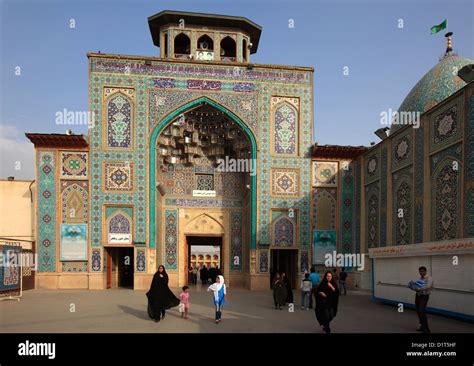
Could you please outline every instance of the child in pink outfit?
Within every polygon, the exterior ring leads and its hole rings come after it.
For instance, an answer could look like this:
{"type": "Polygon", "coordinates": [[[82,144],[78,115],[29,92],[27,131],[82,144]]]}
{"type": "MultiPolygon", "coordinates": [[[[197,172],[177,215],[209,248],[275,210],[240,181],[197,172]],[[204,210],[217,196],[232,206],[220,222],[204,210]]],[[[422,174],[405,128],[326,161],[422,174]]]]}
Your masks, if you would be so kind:
{"type": "Polygon", "coordinates": [[[179,295],[181,303],[179,307],[181,314],[181,318],[187,319],[187,316],[189,308],[189,287],[187,286],[183,286],[182,290],[184,291],[179,295]]]}

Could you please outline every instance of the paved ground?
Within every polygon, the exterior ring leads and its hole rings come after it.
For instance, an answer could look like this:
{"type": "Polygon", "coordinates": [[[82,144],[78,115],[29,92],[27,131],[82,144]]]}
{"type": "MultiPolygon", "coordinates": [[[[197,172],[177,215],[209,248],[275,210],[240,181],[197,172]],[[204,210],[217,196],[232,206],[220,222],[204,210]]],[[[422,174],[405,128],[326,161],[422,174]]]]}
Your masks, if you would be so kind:
{"type": "MultiPolygon", "coordinates": [[[[24,292],[21,301],[0,301],[0,332],[48,332],[187,332],[227,332],[231,333],[250,332],[322,332],[316,321],[314,311],[299,310],[300,293],[296,291],[294,312],[289,312],[287,308],[283,310],[274,310],[271,291],[252,292],[242,289],[229,289],[228,303],[223,311],[223,321],[219,324],[214,324],[214,315],[210,294],[200,288],[192,290],[190,296],[191,308],[188,320],[181,319],[177,308],[168,311],[166,319],[156,324],[147,317],[145,292],[121,289],[101,291],[63,290],[32,290],[24,292]],[[73,303],[76,311],[70,312],[73,303]]],[[[372,302],[369,293],[358,291],[341,298],[338,315],[330,325],[334,333],[354,332],[359,333],[377,332],[386,333],[414,332],[418,324],[416,313],[410,310],[398,314],[397,308],[372,302]]],[[[428,315],[432,332],[472,332],[472,325],[464,322],[433,315],[428,315]]]]}

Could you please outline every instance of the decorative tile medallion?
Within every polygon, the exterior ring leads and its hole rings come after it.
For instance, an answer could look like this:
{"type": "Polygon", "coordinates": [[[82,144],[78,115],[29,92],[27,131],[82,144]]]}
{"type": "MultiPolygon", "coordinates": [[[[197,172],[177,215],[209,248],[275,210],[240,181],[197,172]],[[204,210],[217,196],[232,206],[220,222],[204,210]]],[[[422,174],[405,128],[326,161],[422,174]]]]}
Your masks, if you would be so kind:
{"type": "Polygon", "coordinates": [[[430,124],[433,128],[430,128],[430,151],[432,152],[444,147],[461,139],[462,138],[463,122],[463,113],[459,113],[462,107],[462,99],[457,97],[457,100],[443,108],[438,113],[430,115],[430,124]]]}
{"type": "Polygon", "coordinates": [[[312,187],[337,187],[338,183],[338,178],[337,180],[338,172],[338,162],[334,162],[312,161],[312,187]]]}
{"type": "Polygon", "coordinates": [[[409,131],[395,141],[392,145],[392,171],[412,162],[413,152],[412,133],[412,129],[409,129],[409,131]]]}
{"type": "Polygon", "coordinates": [[[271,168],[271,197],[291,197],[295,198],[299,196],[299,169],[285,168],[271,168]]]}
{"type": "Polygon", "coordinates": [[[105,179],[104,184],[105,185],[104,190],[107,192],[134,192],[134,163],[126,162],[104,162],[104,175],[105,179]]]}
{"type": "Polygon", "coordinates": [[[196,190],[204,190],[208,191],[214,190],[214,175],[210,174],[196,174],[195,177],[196,190]]]}
{"type": "Polygon", "coordinates": [[[88,179],[88,152],[60,152],[61,166],[61,170],[60,177],[67,179],[88,179]]]}

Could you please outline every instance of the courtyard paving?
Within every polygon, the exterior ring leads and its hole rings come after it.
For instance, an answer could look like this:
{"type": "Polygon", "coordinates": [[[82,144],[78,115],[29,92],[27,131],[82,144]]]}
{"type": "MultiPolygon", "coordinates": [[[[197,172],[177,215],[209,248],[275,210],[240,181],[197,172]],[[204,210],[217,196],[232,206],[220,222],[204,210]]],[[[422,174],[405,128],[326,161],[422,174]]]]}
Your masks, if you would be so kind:
{"type": "MultiPolygon", "coordinates": [[[[210,294],[200,287],[191,289],[190,299],[191,307],[188,320],[181,319],[177,308],[169,310],[165,319],[158,323],[152,321],[147,317],[145,291],[118,289],[99,291],[75,290],[35,290],[25,291],[20,302],[8,301],[0,301],[0,332],[5,333],[15,332],[46,333],[64,332],[69,333],[97,332],[192,333],[204,333],[223,332],[230,333],[255,332],[274,333],[278,332],[323,333],[316,321],[314,311],[300,310],[300,293],[295,291],[295,301],[294,312],[290,312],[288,308],[281,310],[274,310],[271,291],[255,291],[233,288],[228,290],[228,302],[223,311],[223,321],[219,324],[214,323],[214,312],[210,294]]],[[[400,314],[395,307],[372,302],[370,293],[362,291],[350,291],[347,296],[341,296],[339,311],[331,326],[333,333],[413,333],[418,324],[416,313],[410,309],[400,314]]],[[[472,332],[473,328],[472,324],[435,315],[429,315],[429,322],[433,333],[463,333],[472,332]]],[[[178,289],[174,289],[174,294],[179,295],[178,289]]]]}

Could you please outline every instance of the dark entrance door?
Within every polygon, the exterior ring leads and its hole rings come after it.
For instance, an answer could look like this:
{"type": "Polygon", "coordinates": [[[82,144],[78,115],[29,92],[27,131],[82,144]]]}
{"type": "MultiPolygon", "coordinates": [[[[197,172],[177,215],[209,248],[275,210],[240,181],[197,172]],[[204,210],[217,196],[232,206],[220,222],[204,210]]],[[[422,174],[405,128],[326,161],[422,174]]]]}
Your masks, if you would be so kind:
{"type": "Polygon", "coordinates": [[[133,288],[134,262],[134,251],[132,247],[106,247],[107,255],[107,269],[106,267],[107,275],[106,274],[107,282],[107,288],[115,288],[119,287],[124,288],[133,288]]]}
{"type": "Polygon", "coordinates": [[[134,253],[133,248],[119,248],[119,262],[118,260],[119,276],[118,287],[133,288],[133,275],[134,253]]]}
{"type": "MultiPolygon", "coordinates": [[[[187,274],[188,284],[192,284],[192,277],[189,271],[191,267],[201,269],[204,265],[209,269],[212,267],[217,268],[223,273],[222,248],[222,237],[218,236],[186,236],[187,246],[187,258],[185,262],[185,273],[187,274]]],[[[202,284],[202,281],[198,282],[202,284]]]]}
{"type": "Polygon", "coordinates": [[[297,268],[297,257],[298,249],[271,249],[270,283],[270,287],[273,282],[274,277],[277,272],[284,273],[289,277],[292,288],[296,288],[297,268]]]}

